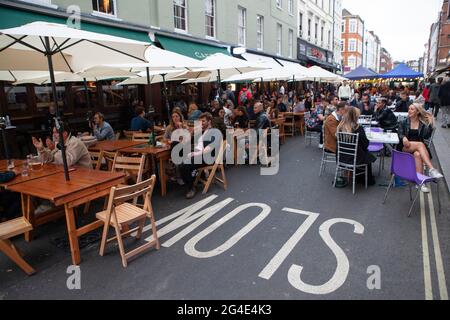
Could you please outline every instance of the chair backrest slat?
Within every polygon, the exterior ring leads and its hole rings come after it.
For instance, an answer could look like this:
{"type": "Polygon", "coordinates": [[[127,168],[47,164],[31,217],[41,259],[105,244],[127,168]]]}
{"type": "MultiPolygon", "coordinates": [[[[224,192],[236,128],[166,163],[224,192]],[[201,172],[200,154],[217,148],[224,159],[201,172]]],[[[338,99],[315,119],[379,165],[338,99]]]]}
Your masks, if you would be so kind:
{"type": "Polygon", "coordinates": [[[145,181],[137,183],[137,184],[120,188],[114,188],[111,193],[113,200],[115,206],[119,205],[129,201],[134,200],[142,196],[144,196],[146,199],[151,198],[154,188],[156,181],[156,177],[154,174],[151,178],[145,181]]]}
{"type": "Polygon", "coordinates": [[[342,163],[348,165],[352,165],[356,166],[357,160],[357,152],[359,140],[359,134],[347,133],[341,132],[337,132],[338,142],[338,163],[342,163]],[[342,156],[344,155],[345,157],[347,161],[343,161],[342,156]]]}
{"type": "Polygon", "coordinates": [[[148,133],[134,132],[133,135],[132,140],[134,141],[141,142],[145,142],[149,141],[150,135],[152,134],[148,133]]]}
{"type": "Polygon", "coordinates": [[[113,172],[120,171],[124,171],[129,173],[136,174],[137,178],[137,182],[141,182],[142,180],[142,176],[144,172],[145,162],[145,157],[144,155],[138,158],[136,157],[131,157],[117,156],[115,157],[112,169],[113,172]]]}

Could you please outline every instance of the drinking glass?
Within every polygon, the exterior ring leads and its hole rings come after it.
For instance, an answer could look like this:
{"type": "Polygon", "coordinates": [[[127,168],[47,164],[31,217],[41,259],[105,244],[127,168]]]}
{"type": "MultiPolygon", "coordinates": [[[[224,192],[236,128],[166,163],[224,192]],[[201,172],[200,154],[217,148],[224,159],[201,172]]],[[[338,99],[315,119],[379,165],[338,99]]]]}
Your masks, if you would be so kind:
{"type": "Polygon", "coordinates": [[[43,162],[41,156],[37,155],[33,155],[31,158],[30,162],[30,166],[32,171],[39,171],[43,169],[43,162]]]}
{"type": "Polygon", "coordinates": [[[8,160],[7,161],[7,168],[8,170],[12,170],[16,167],[15,166],[14,160],[10,159],[8,160]]]}
{"type": "Polygon", "coordinates": [[[22,177],[28,177],[29,175],[29,166],[27,162],[25,162],[22,166],[22,168],[21,173],[22,177]]]}

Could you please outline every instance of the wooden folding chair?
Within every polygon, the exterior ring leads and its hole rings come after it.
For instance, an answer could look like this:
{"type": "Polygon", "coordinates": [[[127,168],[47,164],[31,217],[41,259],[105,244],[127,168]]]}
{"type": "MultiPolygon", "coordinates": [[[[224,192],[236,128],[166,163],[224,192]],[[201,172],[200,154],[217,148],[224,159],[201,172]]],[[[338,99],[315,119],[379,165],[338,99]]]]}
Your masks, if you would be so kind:
{"type": "Polygon", "coordinates": [[[129,259],[153,247],[160,250],[160,243],[158,238],[154,214],[151,204],[151,199],[157,177],[154,174],[150,179],[132,186],[120,188],[112,187],[107,209],[96,214],[97,219],[104,222],[103,234],[100,249],[100,255],[104,256],[107,243],[117,240],[122,261],[123,268],[127,267],[129,259]],[[123,239],[137,232],[136,239],[141,239],[144,226],[147,217],[150,217],[152,232],[154,240],[143,245],[127,253],[124,248],[123,239]],[[141,196],[145,198],[144,207],[140,208],[128,202],[132,200],[134,201],[141,196]],[[113,227],[115,231],[115,237],[108,239],[109,227],[113,227]],[[139,225],[135,228],[130,230],[131,226],[136,223],[139,225]]]}
{"type": "Polygon", "coordinates": [[[132,131],[124,131],[124,135],[126,140],[132,140],[133,138],[133,134],[136,132],[132,131]]]}
{"type": "Polygon", "coordinates": [[[139,183],[143,180],[144,167],[146,162],[146,158],[143,154],[141,157],[128,157],[120,155],[116,155],[112,167],[112,172],[123,172],[127,175],[127,179],[131,178],[135,179],[134,183],[139,183]]]}
{"type": "Polygon", "coordinates": [[[285,121],[283,124],[284,132],[285,136],[295,137],[296,127],[295,118],[293,113],[285,113],[284,117],[285,121]]]}
{"type": "Polygon", "coordinates": [[[116,140],[120,140],[121,136],[121,132],[116,132],[115,136],[116,140]]]}
{"type": "Polygon", "coordinates": [[[213,182],[217,182],[223,186],[226,191],[227,189],[227,181],[225,173],[224,164],[224,154],[227,146],[226,142],[222,142],[221,146],[215,161],[214,165],[206,166],[198,169],[198,174],[193,186],[197,186],[199,182],[204,185],[203,194],[206,194],[209,190],[210,187],[213,182]],[[202,176],[208,173],[207,178],[203,179],[202,176]],[[217,177],[217,174],[222,175],[217,177]]]}
{"type": "Polygon", "coordinates": [[[98,170],[100,170],[101,166],[102,158],[101,152],[97,152],[89,151],[91,157],[93,168],[93,169],[98,170]]]}
{"type": "Polygon", "coordinates": [[[148,142],[150,137],[151,133],[147,133],[135,132],[133,134],[132,141],[139,142],[148,142]]]}
{"type": "Polygon", "coordinates": [[[9,239],[19,235],[24,234],[32,230],[33,228],[29,221],[23,217],[8,221],[0,224],[0,251],[5,253],[5,255],[15,262],[23,271],[29,275],[35,274],[35,271],[22,257],[14,245],[9,239]]]}
{"type": "MultiPolygon", "coordinates": [[[[263,132],[262,138],[258,143],[258,145],[256,151],[256,155],[255,153],[251,151],[250,154],[251,159],[249,164],[256,163],[259,156],[261,156],[263,161],[263,165],[268,165],[269,163],[268,150],[268,146],[266,142],[267,140],[268,142],[269,129],[265,129],[263,132]]],[[[284,136],[284,132],[279,135],[283,134],[284,136]]],[[[280,128],[280,132],[282,131],[280,128]]]]}

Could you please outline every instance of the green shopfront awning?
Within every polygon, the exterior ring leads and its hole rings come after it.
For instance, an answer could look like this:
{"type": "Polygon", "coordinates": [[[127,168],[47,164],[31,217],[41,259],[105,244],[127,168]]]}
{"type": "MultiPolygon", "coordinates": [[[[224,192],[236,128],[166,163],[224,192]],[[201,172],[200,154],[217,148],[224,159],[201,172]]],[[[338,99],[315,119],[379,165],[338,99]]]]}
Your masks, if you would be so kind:
{"type": "Polygon", "coordinates": [[[209,56],[217,53],[221,53],[226,55],[230,55],[227,48],[214,46],[201,43],[198,43],[186,40],[178,39],[173,38],[160,35],[157,35],[157,38],[164,49],[199,60],[202,60],[209,56]]]}
{"type": "MultiPolygon", "coordinates": [[[[5,29],[12,28],[38,21],[50,22],[51,23],[66,24],[67,20],[65,18],[46,15],[29,11],[21,10],[4,6],[0,6],[0,29],[5,29]]],[[[81,30],[105,34],[145,42],[152,43],[147,32],[143,32],[126,29],[118,27],[114,27],[81,21],[81,30]]]]}

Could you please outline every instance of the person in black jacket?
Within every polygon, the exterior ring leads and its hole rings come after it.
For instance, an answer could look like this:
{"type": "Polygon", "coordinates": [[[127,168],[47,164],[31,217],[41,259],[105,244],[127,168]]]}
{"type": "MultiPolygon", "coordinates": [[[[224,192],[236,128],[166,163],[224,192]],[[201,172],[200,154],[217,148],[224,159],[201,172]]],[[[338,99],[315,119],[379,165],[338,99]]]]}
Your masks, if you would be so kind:
{"type": "Polygon", "coordinates": [[[450,73],[446,78],[446,82],[440,87],[438,96],[441,104],[441,108],[443,115],[443,123],[442,128],[450,128],[449,114],[450,102],[450,73]]]}
{"type": "MultiPolygon", "coordinates": [[[[358,124],[360,114],[360,110],[356,108],[351,107],[344,116],[341,122],[338,127],[337,132],[351,133],[359,135],[357,150],[356,164],[359,165],[368,164],[368,185],[372,186],[376,184],[372,171],[372,165],[377,159],[373,154],[368,151],[368,148],[370,143],[366,135],[364,128],[358,124]]],[[[344,163],[353,164],[353,160],[352,156],[348,155],[341,155],[339,160],[344,163]]],[[[362,175],[357,178],[364,178],[361,182],[365,182],[364,179],[366,178],[362,175]]]]}
{"type": "Polygon", "coordinates": [[[409,97],[408,93],[404,91],[400,95],[401,100],[397,102],[396,107],[396,112],[403,113],[409,112],[408,111],[409,107],[412,103],[412,102],[409,98],[409,97]]]}
{"type": "Polygon", "coordinates": [[[362,95],[362,102],[357,106],[360,110],[362,115],[367,116],[373,116],[375,107],[371,101],[370,100],[370,95],[366,93],[362,95]]]}
{"type": "MultiPolygon", "coordinates": [[[[417,172],[423,174],[424,163],[430,170],[428,175],[433,178],[439,179],[443,177],[434,167],[431,161],[431,154],[429,147],[426,143],[426,140],[430,139],[432,136],[434,128],[434,122],[433,115],[425,111],[422,105],[415,103],[410,106],[408,114],[409,114],[408,118],[401,123],[399,130],[399,135],[400,143],[398,146],[398,150],[404,152],[413,154],[415,158],[417,172]]],[[[422,191],[425,192],[430,192],[425,186],[422,191]]]]}
{"type": "Polygon", "coordinates": [[[387,131],[388,130],[393,131],[397,130],[398,126],[398,122],[397,118],[393,112],[387,107],[387,102],[388,102],[386,98],[381,98],[377,100],[377,103],[375,107],[374,120],[378,122],[380,127],[387,131]]]}

